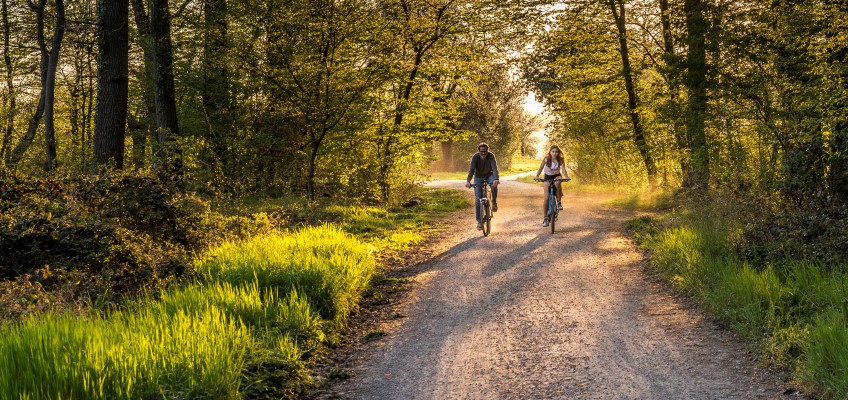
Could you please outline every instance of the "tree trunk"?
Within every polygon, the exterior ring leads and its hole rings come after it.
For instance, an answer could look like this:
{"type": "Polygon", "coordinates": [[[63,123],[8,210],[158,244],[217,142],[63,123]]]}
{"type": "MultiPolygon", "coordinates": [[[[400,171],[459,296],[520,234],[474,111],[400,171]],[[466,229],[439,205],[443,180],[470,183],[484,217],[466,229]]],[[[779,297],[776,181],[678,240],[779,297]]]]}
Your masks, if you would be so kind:
{"type": "Polygon", "coordinates": [[[312,144],[310,154],[308,159],[307,170],[307,195],[310,202],[315,200],[314,186],[315,166],[315,162],[319,148],[320,144],[316,144],[313,133],[312,144]]]}
{"type": "Polygon", "coordinates": [[[10,169],[14,168],[22,158],[33,142],[45,108],[45,91],[49,58],[49,54],[46,47],[44,31],[44,13],[46,5],[46,0],[40,0],[38,4],[34,3],[30,0],[27,0],[29,7],[36,15],[37,42],[40,50],[40,74],[42,87],[37,106],[35,111],[30,119],[27,131],[10,153],[7,153],[6,164],[10,169]]]}
{"type": "Polygon", "coordinates": [[[161,149],[159,156],[163,156],[162,163],[165,168],[163,177],[179,181],[182,173],[182,163],[179,150],[174,139],[179,133],[175,97],[174,79],[172,66],[173,60],[170,33],[170,20],[168,0],[151,0],[150,7],[150,23],[153,52],[154,95],[156,114],[156,125],[157,140],[161,149]]]}
{"type": "Polygon", "coordinates": [[[99,67],[98,99],[94,138],[94,150],[95,162],[99,165],[112,163],[117,169],[123,169],[125,128],[127,117],[128,77],[128,0],[100,0],[98,7],[98,33],[100,46],[99,67]]]}
{"type": "MultiPolygon", "coordinates": [[[[848,201],[848,113],[844,110],[848,109],[848,104],[844,96],[840,96],[838,101],[832,107],[836,112],[829,144],[830,154],[828,161],[829,171],[827,177],[828,188],[831,194],[831,203],[844,206],[848,201]]],[[[837,71],[843,94],[848,88],[848,71],[845,67],[845,61],[848,57],[848,44],[844,41],[837,38],[839,29],[832,29],[827,35],[829,42],[835,44],[830,50],[827,60],[830,68],[837,71]]],[[[828,0],[824,3],[829,5],[835,15],[848,15],[848,5],[844,1],[834,0],[828,0]]],[[[829,22],[833,25],[838,25],[838,18],[831,18],[829,22]]]]}
{"type": "Polygon", "coordinates": [[[228,47],[227,36],[228,32],[226,0],[204,0],[205,19],[204,56],[204,83],[202,96],[207,122],[207,140],[213,152],[210,162],[212,170],[219,169],[226,174],[227,168],[227,156],[228,138],[230,131],[228,125],[230,109],[228,62],[226,55],[228,47]]]}
{"type": "Polygon", "coordinates": [[[628,108],[632,125],[633,127],[635,144],[642,158],[645,165],[650,189],[655,190],[657,182],[657,170],[649,149],[638,111],[638,99],[632,75],[632,70],[629,57],[629,51],[627,42],[626,21],[625,11],[623,0],[610,0],[608,3],[611,9],[616,25],[618,31],[619,49],[622,61],[622,72],[625,82],[625,87],[628,97],[628,108]]]}
{"type": "Polygon", "coordinates": [[[707,106],[707,96],[706,89],[707,83],[706,46],[705,39],[707,31],[707,25],[704,13],[706,7],[702,0],[684,0],[684,6],[688,51],[687,55],[685,85],[688,92],[688,100],[686,112],[686,123],[687,141],[690,157],[690,164],[687,175],[684,176],[683,186],[698,191],[707,191],[709,182],[709,158],[708,145],[706,140],[705,125],[707,106]]]}
{"type": "Polygon", "coordinates": [[[150,132],[149,127],[144,118],[140,118],[128,112],[127,119],[127,129],[130,135],[132,142],[132,146],[131,161],[134,169],[139,169],[143,168],[144,164],[145,151],[147,146],[147,141],[150,136],[150,132]]]}
{"type": "Polygon", "coordinates": [[[44,110],[45,131],[46,171],[51,171],[56,168],[57,162],[57,147],[54,122],[55,86],[61,43],[64,35],[65,27],[65,19],[64,4],[63,0],[55,0],[55,22],[53,38],[52,38],[47,70],[47,75],[44,84],[45,105],[44,110]]]}
{"type": "Polygon", "coordinates": [[[441,171],[454,171],[454,162],[453,153],[454,141],[446,141],[440,142],[441,158],[441,171]]]}
{"type": "Polygon", "coordinates": [[[8,17],[8,9],[7,0],[2,0],[3,47],[3,58],[5,70],[5,80],[7,91],[4,96],[3,101],[3,106],[9,114],[6,116],[5,125],[3,132],[2,145],[0,145],[0,159],[5,160],[10,151],[9,147],[14,129],[15,115],[17,111],[16,104],[16,96],[13,78],[13,74],[12,63],[10,55],[10,25],[8,17]]]}
{"type": "Polygon", "coordinates": [[[388,201],[390,193],[390,183],[388,179],[389,174],[393,166],[394,151],[393,150],[395,136],[399,134],[401,126],[417,75],[423,61],[424,52],[433,44],[429,44],[424,50],[417,50],[414,62],[406,81],[398,93],[397,100],[395,107],[395,114],[392,127],[389,128],[387,137],[383,142],[382,162],[380,164],[380,171],[378,179],[381,189],[381,193],[385,201],[388,201]]]}
{"type": "MultiPolygon", "coordinates": [[[[80,144],[80,156],[84,150],[82,147],[81,120],[82,112],[85,102],[80,98],[84,98],[84,89],[82,88],[83,70],[83,65],[79,60],[75,60],[74,71],[75,80],[69,91],[70,102],[71,106],[69,119],[70,127],[70,137],[73,142],[80,144]]],[[[78,155],[72,153],[73,159],[78,159],[78,155]]]]}
{"type": "MultiPolygon", "coordinates": [[[[92,148],[90,144],[93,138],[93,134],[91,121],[94,117],[94,106],[96,85],[95,74],[89,73],[87,76],[85,88],[83,92],[83,105],[81,137],[81,156],[80,165],[90,165],[87,156],[89,155],[88,150],[92,148]]],[[[86,61],[87,71],[96,71],[94,56],[95,52],[94,46],[89,46],[86,50],[86,61]]]]}
{"type": "Polygon", "coordinates": [[[672,122],[671,127],[677,148],[677,152],[682,175],[684,176],[688,175],[689,161],[688,148],[685,131],[685,127],[681,119],[681,112],[679,104],[679,62],[674,47],[671,25],[671,12],[668,0],[659,0],[659,4],[661,16],[662,35],[664,51],[664,60],[665,64],[663,72],[666,78],[669,92],[668,107],[670,118],[672,122]]]}
{"type": "MultiPolygon", "coordinates": [[[[154,147],[154,151],[160,159],[164,159],[164,155],[161,147],[158,142],[154,121],[156,113],[153,84],[154,79],[153,64],[152,38],[151,34],[150,23],[143,0],[130,0],[138,33],[140,37],[140,46],[143,51],[144,68],[140,80],[143,85],[143,104],[145,105],[146,115],[138,122],[143,124],[154,147]]],[[[133,140],[133,151],[134,157],[141,154],[142,158],[133,158],[133,164],[136,169],[143,167],[143,157],[146,147],[136,149],[136,146],[146,146],[147,140],[133,140]]]]}

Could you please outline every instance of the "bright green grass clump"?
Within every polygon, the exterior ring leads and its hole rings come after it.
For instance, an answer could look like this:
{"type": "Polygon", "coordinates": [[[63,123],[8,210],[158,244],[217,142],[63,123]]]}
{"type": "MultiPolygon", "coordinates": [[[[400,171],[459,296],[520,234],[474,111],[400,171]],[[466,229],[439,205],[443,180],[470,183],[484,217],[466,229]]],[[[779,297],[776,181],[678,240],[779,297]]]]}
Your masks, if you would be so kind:
{"type": "Polygon", "coordinates": [[[130,399],[147,398],[166,393],[168,398],[193,398],[201,395],[224,399],[237,397],[242,368],[253,344],[248,328],[214,308],[197,314],[176,313],[172,315],[163,314],[153,307],[132,315],[117,313],[109,316],[76,317],[69,315],[50,315],[29,319],[19,324],[7,326],[0,330],[0,351],[3,361],[0,365],[0,399],[130,399]]]}
{"type": "Polygon", "coordinates": [[[253,328],[260,329],[272,329],[288,336],[305,340],[316,338],[320,340],[323,336],[320,317],[313,311],[306,296],[301,295],[295,290],[291,290],[285,298],[279,299],[277,289],[260,290],[259,286],[255,281],[244,285],[234,285],[228,282],[211,282],[207,284],[193,284],[181,289],[164,293],[160,301],[153,304],[162,312],[171,315],[181,312],[187,313],[202,312],[211,309],[220,310],[230,317],[239,320],[253,328]]]}
{"type": "Polygon", "coordinates": [[[280,296],[285,296],[294,289],[307,298],[322,318],[342,324],[354,307],[375,272],[376,266],[368,248],[356,239],[337,228],[325,226],[304,228],[294,234],[274,233],[258,236],[247,241],[227,243],[209,253],[198,263],[197,268],[202,275],[234,285],[245,285],[256,282],[261,290],[277,290],[280,296]]]}
{"type": "Polygon", "coordinates": [[[651,263],[661,275],[672,282],[678,289],[699,299],[709,311],[727,323],[737,332],[758,344],[770,360],[794,370],[796,376],[814,391],[827,398],[843,399],[848,397],[848,274],[839,270],[828,270],[813,262],[787,261],[779,266],[770,265],[756,266],[742,261],[734,255],[729,245],[730,230],[714,218],[690,214],[681,216],[681,220],[664,228],[649,217],[639,217],[629,223],[641,245],[651,253],[651,263]]]}
{"type": "MultiPolygon", "coordinates": [[[[302,358],[312,344],[323,341],[326,329],[343,325],[349,312],[357,306],[359,299],[375,272],[375,264],[369,247],[338,228],[324,227],[305,228],[292,233],[274,232],[243,241],[228,243],[210,252],[198,262],[201,280],[164,292],[158,300],[142,300],[128,308],[135,312],[117,312],[81,317],[66,315],[42,315],[0,328],[0,399],[40,399],[241,398],[244,391],[257,391],[261,385],[243,388],[245,373],[271,367],[278,376],[284,368],[289,380],[304,379],[302,358]]],[[[299,382],[274,382],[273,396],[292,392],[299,382]]]]}

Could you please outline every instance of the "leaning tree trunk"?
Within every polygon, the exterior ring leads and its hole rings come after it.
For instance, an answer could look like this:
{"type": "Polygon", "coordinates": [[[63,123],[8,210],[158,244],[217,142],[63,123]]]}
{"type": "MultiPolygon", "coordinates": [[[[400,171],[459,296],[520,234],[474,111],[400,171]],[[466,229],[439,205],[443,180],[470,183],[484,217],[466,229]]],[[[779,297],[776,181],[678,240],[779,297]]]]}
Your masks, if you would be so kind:
{"type": "Polygon", "coordinates": [[[7,154],[5,162],[8,168],[13,169],[22,158],[33,142],[39,125],[44,114],[45,104],[45,91],[49,61],[49,54],[46,46],[44,30],[44,19],[46,3],[47,0],[40,0],[38,4],[34,3],[30,0],[26,0],[31,10],[32,9],[36,16],[36,25],[37,41],[40,53],[40,65],[41,90],[36,109],[29,122],[27,131],[12,150],[7,154]]]}
{"type": "Polygon", "coordinates": [[[9,114],[6,116],[5,125],[3,132],[2,143],[0,146],[0,159],[5,160],[9,151],[9,147],[14,129],[15,115],[17,111],[16,102],[16,96],[13,75],[13,67],[10,55],[11,51],[10,44],[10,25],[8,15],[8,7],[7,0],[2,0],[2,9],[3,39],[3,58],[5,73],[6,92],[4,93],[3,106],[9,114]]]}
{"type": "Polygon", "coordinates": [[[707,82],[706,47],[705,38],[707,31],[707,24],[704,13],[706,8],[703,0],[684,0],[684,7],[688,49],[686,65],[687,69],[685,83],[688,93],[688,100],[686,112],[686,124],[687,140],[690,156],[690,167],[686,176],[684,176],[683,186],[698,191],[707,191],[710,172],[708,146],[706,139],[705,125],[707,106],[707,95],[706,90],[707,82]]]}
{"type": "Polygon", "coordinates": [[[95,162],[99,165],[112,163],[118,169],[123,169],[125,128],[127,117],[128,79],[128,0],[100,0],[98,7],[98,33],[100,45],[98,99],[94,138],[94,148],[95,162]]]}
{"type": "Polygon", "coordinates": [[[635,144],[641,156],[646,169],[650,189],[655,190],[657,182],[657,168],[651,155],[649,146],[645,137],[645,134],[638,111],[638,99],[632,75],[632,69],[629,57],[629,52],[627,40],[625,8],[622,0],[610,0],[608,3],[611,9],[616,25],[618,31],[619,49],[622,61],[622,72],[625,82],[625,87],[628,97],[628,108],[633,129],[635,144]]]}

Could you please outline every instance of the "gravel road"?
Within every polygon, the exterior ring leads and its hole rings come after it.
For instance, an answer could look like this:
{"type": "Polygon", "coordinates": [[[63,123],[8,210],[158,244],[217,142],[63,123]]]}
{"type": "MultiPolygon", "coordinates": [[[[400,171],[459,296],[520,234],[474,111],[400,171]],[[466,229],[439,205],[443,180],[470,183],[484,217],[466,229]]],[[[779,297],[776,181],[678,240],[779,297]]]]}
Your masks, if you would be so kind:
{"type": "MultiPolygon", "coordinates": [[[[499,212],[495,214],[491,236],[485,238],[474,228],[473,211],[458,215],[454,230],[435,246],[432,259],[413,267],[415,288],[398,310],[408,316],[383,328],[389,333],[378,340],[370,340],[353,365],[351,378],[334,384],[319,397],[354,399],[770,399],[795,398],[784,394],[785,385],[777,374],[757,366],[753,357],[739,340],[707,319],[699,311],[643,271],[643,256],[626,234],[622,223],[633,215],[604,206],[603,196],[567,193],[563,200],[565,208],[554,235],[541,226],[541,187],[507,180],[500,185],[499,212]]],[[[438,186],[462,188],[463,181],[441,181],[438,186]]]]}

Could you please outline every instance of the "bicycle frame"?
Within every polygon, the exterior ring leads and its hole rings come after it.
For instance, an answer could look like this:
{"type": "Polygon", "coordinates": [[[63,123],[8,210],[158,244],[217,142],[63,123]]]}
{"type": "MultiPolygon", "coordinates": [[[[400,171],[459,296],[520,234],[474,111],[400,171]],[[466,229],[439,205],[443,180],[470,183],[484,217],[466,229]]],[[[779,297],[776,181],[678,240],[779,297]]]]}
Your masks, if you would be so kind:
{"type": "Polygon", "coordinates": [[[491,190],[491,185],[485,180],[479,184],[482,192],[480,198],[478,199],[481,213],[481,222],[483,225],[483,233],[485,237],[491,232],[491,223],[492,215],[491,206],[492,202],[491,199],[492,195],[491,190]]]}
{"type": "Polygon", "coordinates": [[[552,235],[555,231],[555,224],[558,218],[557,197],[557,188],[555,183],[563,181],[563,179],[559,178],[548,180],[544,180],[544,182],[549,182],[548,192],[547,207],[547,215],[548,223],[550,227],[552,235]]]}

